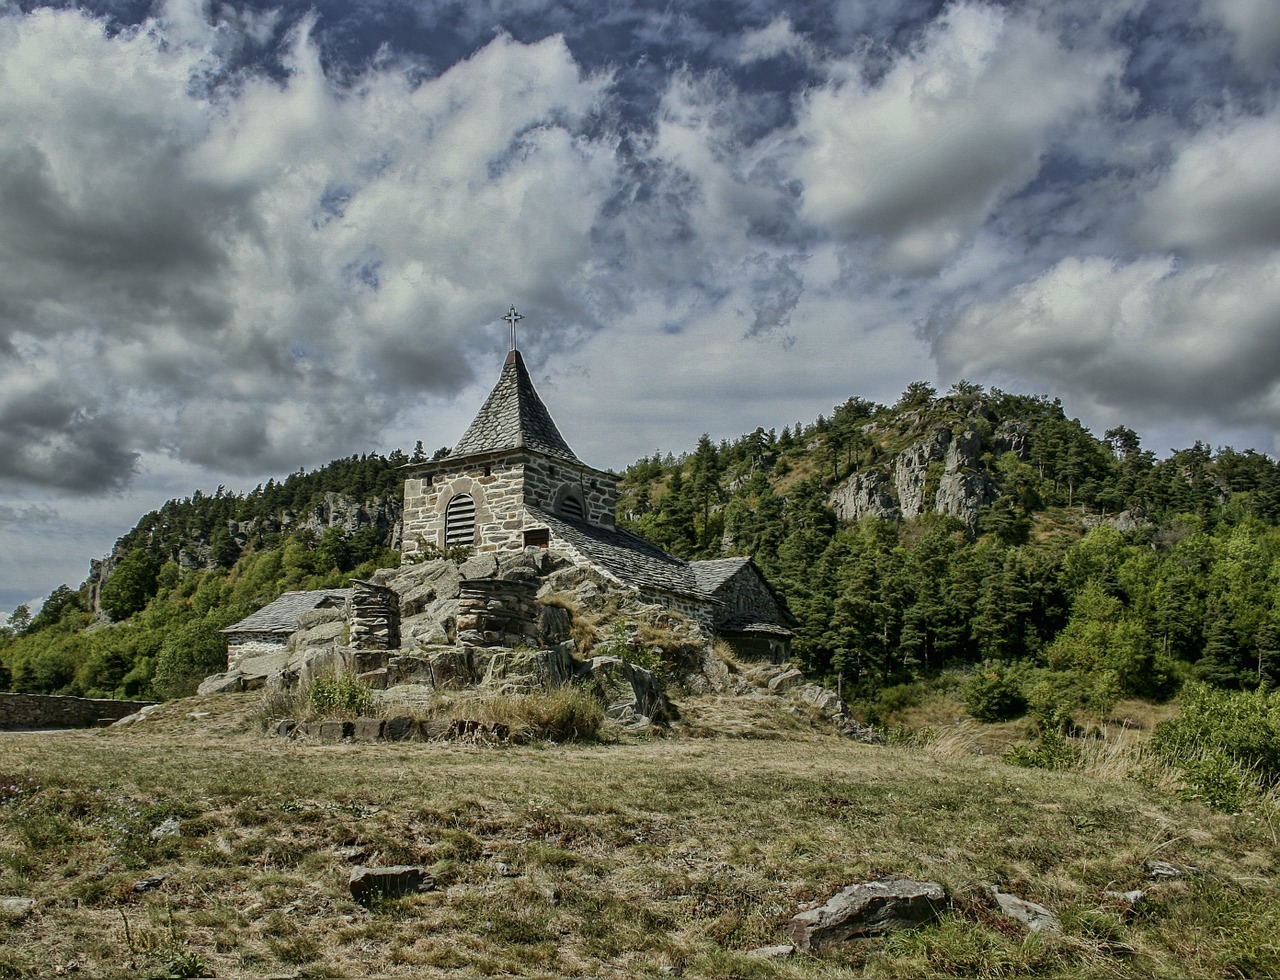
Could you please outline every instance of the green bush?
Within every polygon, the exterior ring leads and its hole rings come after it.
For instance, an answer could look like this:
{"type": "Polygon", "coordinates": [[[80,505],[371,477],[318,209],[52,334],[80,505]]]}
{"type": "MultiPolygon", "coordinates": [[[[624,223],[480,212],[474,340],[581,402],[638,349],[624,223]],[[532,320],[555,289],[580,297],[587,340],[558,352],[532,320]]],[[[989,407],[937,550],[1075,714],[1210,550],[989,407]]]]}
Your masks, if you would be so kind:
{"type": "Polygon", "coordinates": [[[992,722],[1007,720],[1021,716],[1027,710],[1027,701],[1022,693],[1020,680],[1015,670],[1006,665],[987,661],[980,665],[973,676],[962,688],[962,697],[971,715],[979,721],[992,722]]]}
{"type": "Polygon", "coordinates": [[[350,674],[336,673],[317,677],[311,684],[307,692],[307,699],[312,711],[317,718],[350,718],[368,714],[374,707],[375,697],[371,688],[350,674]]]}
{"type": "Polygon", "coordinates": [[[1167,762],[1182,770],[1188,785],[1187,794],[1220,809],[1234,812],[1242,809],[1249,799],[1280,784],[1280,691],[1227,691],[1196,682],[1187,684],[1182,691],[1180,716],[1157,726],[1152,747],[1167,762]]]}

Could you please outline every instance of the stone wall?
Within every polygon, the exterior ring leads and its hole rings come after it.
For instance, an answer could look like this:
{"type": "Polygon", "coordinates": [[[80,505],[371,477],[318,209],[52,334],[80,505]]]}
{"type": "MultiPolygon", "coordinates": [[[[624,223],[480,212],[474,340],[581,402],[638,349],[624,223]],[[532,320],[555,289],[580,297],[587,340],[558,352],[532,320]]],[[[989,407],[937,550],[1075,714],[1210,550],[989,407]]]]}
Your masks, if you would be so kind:
{"type": "Polygon", "coordinates": [[[423,546],[445,547],[445,513],[450,501],[459,494],[470,493],[476,504],[476,533],[472,545],[477,553],[524,548],[524,530],[541,526],[524,511],[525,505],[556,511],[567,493],[573,493],[583,505],[584,518],[591,524],[614,527],[617,495],[616,481],[606,473],[529,453],[518,453],[485,462],[483,458],[442,465],[424,475],[406,477],[403,525],[403,554],[407,556],[420,552],[423,546]]]}
{"type": "Polygon", "coordinates": [[[538,581],[488,579],[465,580],[461,585],[458,603],[457,644],[471,646],[536,647],[539,641],[538,632],[539,607],[536,601],[538,581]]]}
{"type": "Polygon", "coordinates": [[[0,729],[30,729],[90,727],[109,723],[134,713],[155,702],[95,699],[0,692],[0,729]]]}
{"type": "Polygon", "coordinates": [[[353,591],[348,602],[349,646],[358,650],[386,650],[399,648],[401,643],[400,630],[400,602],[396,592],[386,587],[360,580],[353,580],[353,591]]]}
{"type": "Polygon", "coordinates": [[[227,671],[238,669],[243,660],[286,650],[288,646],[289,634],[247,631],[249,632],[235,632],[226,634],[228,654],[227,659],[227,671]]]}
{"type": "Polygon", "coordinates": [[[716,628],[729,620],[748,618],[757,622],[786,626],[787,618],[775,598],[753,567],[749,564],[745,564],[717,590],[716,596],[724,604],[716,610],[716,628]]]}

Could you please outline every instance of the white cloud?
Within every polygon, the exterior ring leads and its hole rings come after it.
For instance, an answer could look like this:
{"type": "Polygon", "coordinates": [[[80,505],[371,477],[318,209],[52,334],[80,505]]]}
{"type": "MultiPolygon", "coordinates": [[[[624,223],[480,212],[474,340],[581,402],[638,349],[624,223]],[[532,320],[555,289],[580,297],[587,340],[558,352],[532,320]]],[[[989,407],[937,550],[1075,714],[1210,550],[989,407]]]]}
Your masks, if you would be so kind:
{"type": "Polygon", "coordinates": [[[1280,109],[1273,108],[1264,115],[1237,115],[1216,121],[1187,138],[1176,150],[1175,159],[1153,189],[1144,196],[1136,232],[1146,242],[1161,248],[1213,249],[1280,248],[1280,196],[1276,192],[1276,162],[1280,157],[1280,109]]]}
{"type": "Polygon", "coordinates": [[[1160,256],[1125,262],[1096,258],[1066,258],[1037,278],[992,301],[969,304],[935,326],[934,350],[943,374],[976,378],[1006,377],[1049,386],[1054,392],[1069,393],[1074,403],[1125,410],[1132,425],[1175,417],[1214,420],[1221,426],[1280,423],[1280,346],[1273,341],[1280,327],[1280,254],[1222,264],[1180,264],[1160,256]]]}
{"type": "Polygon", "coordinates": [[[1206,11],[1223,22],[1232,36],[1236,56],[1251,72],[1264,77],[1274,73],[1280,65],[1280,6],[1273,0],[1205,0],[1206,11]]]}
{"type": "Polygon", "coordinates": [[[1037,174],[1045,155],[1063,128],[1102,100],[1122,64],[1116,53],[1072,49],[1019,15],[966,2],[952,6],[925,31],[918,44],[874,83],[859,76],[856,62],[832,66],[833,81],[809,95],[801,110],[797,130],[804,147],[794,165],[803,185],[803,215],[841,238],[873,237],[881,242],[880,258],[888,272],[931,273],[958,254],[1001,201],[1025,187],[1037,174]]]}
{"type": "Polygon", "coordinates": [[[83,488],[126,481],[140,451],[170,451],[187,460],[237,470],[326,458],[372,437],[410,397],[460,390],[471,378],[470,352],[501,343],[495,319],[510,296],[540,303],[546,327],[582,321],[583,285],[594,257],[592,232],[617,179],[613,144],[583,134],[609,79],[582,76],[560,37],[524,46],[502,36],[434,79],[416,84],[395,67],[374,67],[342,87],[325,75],[306,20],[296,28],[284,82],[250,74],[214,90],[201,90],[234,24],[205,25],[184,2],[139,29],[109,37],[100,22],[77,12],[44,10],[0,20],[0,259],[7,275],[0,307],[0,344],[9,354],[0,370],[1,478],[83,488]]]}
{"type": "Polygon", "coordinates": [[[747,32],[741,37],[737,59],[739,64],[749,64],[757,61],[783,57],[792,57],[804,61],[810,60],[814,54],[813,46],[809,40],[795,32],[790,18],[786,15],[780,15],[763,28],[747,32]]]}

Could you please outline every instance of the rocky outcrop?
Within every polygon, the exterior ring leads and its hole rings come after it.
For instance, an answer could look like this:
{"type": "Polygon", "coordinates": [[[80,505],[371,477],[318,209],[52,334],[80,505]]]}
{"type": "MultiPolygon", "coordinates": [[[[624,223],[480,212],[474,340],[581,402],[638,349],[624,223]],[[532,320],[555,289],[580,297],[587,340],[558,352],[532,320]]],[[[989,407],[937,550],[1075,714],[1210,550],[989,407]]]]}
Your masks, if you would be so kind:
{"type": "Polygon", "coordinates": [[[879,470],[873,469],[855,473],[836,486],[829,497],[829,503],[839,519],[843,521],[855,522],[869,516],[887,520],[895,519],[901,515],[891,493],[891,484],[887,475],[879,470]]]}
{"type": "Polygon", "coordinates": [[[918,517],[925,513],[931,501],[926,500],[926,487],[929,464],[943,461],[947,456],[952,434],[948,428],[939,426],[920,442],[902,452],[895,461],[894,482],[897,492],[901,515],[908,519],[918,517]]]}

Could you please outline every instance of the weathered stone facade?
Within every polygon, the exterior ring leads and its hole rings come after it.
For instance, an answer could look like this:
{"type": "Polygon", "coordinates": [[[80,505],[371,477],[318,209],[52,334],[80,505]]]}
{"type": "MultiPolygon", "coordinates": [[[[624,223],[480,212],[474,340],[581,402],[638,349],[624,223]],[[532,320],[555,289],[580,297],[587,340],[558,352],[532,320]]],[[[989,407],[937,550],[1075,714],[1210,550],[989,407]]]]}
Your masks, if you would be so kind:
{"type": "Polygon", "coordinates": [[[410,557],[433,548],[446,548],[446,516],[450,503],[461,494],[469,494],[475,502],[474,530],[469,546],[480,552],[520,549],[526,546],[526,531],[546,530],[546,523],[529,514],[526,505],[566,514],[571,499],[578,503],[583,521],[603,526],[614,526],[617,497],[616,479],[612,474],[527,451],[459,460],[442,460],[435,464],[421,464],[406,477],[404,517],[403,554],[410,557]]]}

